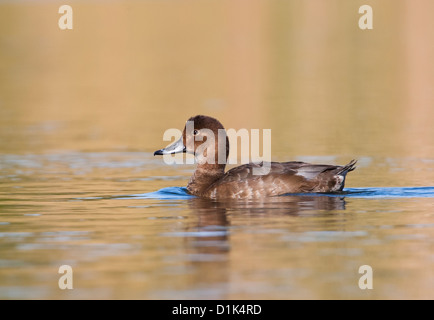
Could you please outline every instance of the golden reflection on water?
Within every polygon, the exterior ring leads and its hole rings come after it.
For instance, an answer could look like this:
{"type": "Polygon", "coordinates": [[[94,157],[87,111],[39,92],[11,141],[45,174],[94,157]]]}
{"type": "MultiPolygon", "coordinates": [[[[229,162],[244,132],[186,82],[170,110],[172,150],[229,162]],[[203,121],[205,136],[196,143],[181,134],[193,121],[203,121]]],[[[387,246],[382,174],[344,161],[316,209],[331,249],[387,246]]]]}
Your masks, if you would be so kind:
{"type": "Polygon", "coordinates": [[[416,6],[409,1],[375,3],[375,26],[373,30],[361,31],[358,27],[358,7],[363,1],[348,2],[342,1],[215,1],[187,1],[115,1],[107,3],[91,2],[74,4],[74,31],[61,31],[57,26],[57,2],[25,3],[2,3],[0,33],[2,39],[0,57],[1,69],[2,131],[9,139],[1,139],[2,150],[21,150],[14,142],[18,142],[28,151],[68,149],[112,149],[116,147],[152,151],[161,145],[162,131],[168,128],[179,128],[189,116],[201,113],[214,115],[230,128],[271,128],[273,132],[273,152],[293,156],[300,155],[338,154],[347,156],[372,154],[427,157],[433,154],[432,126],[434,94],[432,90],[434,71],[432,23],[427,8],[432,7],[430,1],[419,1],[416,6]],[[15,126],[24,126],[22,134],[14,132],[15,126]],[[38,131],[37,138],[31,139],[33,131],[38,131]]]}
{"type": "Polygon", "coordinates": [[[206,114],[219,118],[226,128],[272,129],[272,158],[280,161],[296,159],[342,163],[358,157],[360,167],[349,175],[347,187],[433,185],[434,131],[434,23],[430,15],[434,8],[432,1],[303,0],[228,0],[216,1],[184,0],[180,1],[147,1],[73,2],[74,30],[62,32],[57,26],[59,2],[0,2],[0,155],[13,155],[0,161],[1,222],[0,275],[0,297],[101,298],[334,298],[432,297],[432,225],[431,200],[390,201],[330,198],[295,198],[264,204],[210,204],[199,199],[170,202],[110,199],[115,195],[151,192],[164,187],[185,185],[192,166],[169,167],[147,154],[166,145],[161,136],[168,127],[182,129],[185,121],[194,114],[206,114]],[[45,284],[58,274],[51,272],[64,261],[77,264],[77,290],[62,293],[45,284]],[[335,281],[348,284],[357,281],[357,266],[373,263],[381,276],[376,282],[377,291],[365,292],[349,285],[334,286],[335,281]],[[358,8],[363,4],[373,5],[375,29],[363,31],[358,28],[358,8]],[[145,159],[124,168],[97,163],[135,160],[145,159]],[[32,155],[60,155],[60,159],[31,159],[32,155]],[[41,166],[19,165],[20,161],[34,161],[41,166]],[[82,162],[83,153],[96,153],[82,162]],[[203,232],[216,232],[203,238],[203,232]],[[428,227],[418,229],[417,222],[428,227]],[[27,288],[27,295],[18,288],[27,288]],[[92,200],[81,198],[106,197],[92,200]]]}

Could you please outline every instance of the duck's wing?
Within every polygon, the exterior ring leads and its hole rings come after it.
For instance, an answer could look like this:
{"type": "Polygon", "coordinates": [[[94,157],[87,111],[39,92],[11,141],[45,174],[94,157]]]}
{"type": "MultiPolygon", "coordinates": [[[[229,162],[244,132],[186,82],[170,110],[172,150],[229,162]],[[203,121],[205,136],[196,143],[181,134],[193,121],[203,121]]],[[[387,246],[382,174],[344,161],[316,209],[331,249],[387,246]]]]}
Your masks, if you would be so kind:
{"type": "Polygon", "coordinates": [[[352,160],[351,162],[344,166],[331,165],[317,164],[312,164],[301,162],[290,162],[282,163],[285,167],[290,168],[296,171],[296,174],[304,177],[309,180],[316,179],[321,175],[325,174],[330,177],[336,175],[341,176],[345,176],[349,172],[355,169],[356,160],[352,160]]]}
{"type": "Polygon", "coordinates": [[[352,160],[351,162],[346,165],[342,166],[330,165],[326,165],[306,164],[308,163],[301,164],[297,171],[296,175],[304,177],[308,181],[314,186],[311,191],[316,192],[331,192],[342,191],[344,187],[345,183],[346,174],[351,171],[355,169],[356,160],[352,160]]]}
{"type": "Polygon", "coordinates": [[[276,162],[264,163],[262,162],[258,164],[252,163],[246,164],[233,168],[226,173],[224,179],[226,181],[241,181],[248,179],[263,178],[268,175],[273,176],[279,176],[283,175],[286,176],[297,175],[303,177],[308,180],[316,179],[320,175],[326,173],[334,175],[343,175],[355,169],[356,160],[352,160],[351,162],[344,166],[317,164],[312,164],[298,161],[286,162],[276,162]]]}
{"type": "Polygon", "coordinates": [[[262,162],[260,163],[251,163],[238,166],[228,170],[223,178],[224,182],[240,181],[260,179],[263,179],[268,176],[295,175],[302,162],[290,162],[284,163],[274,162],[270,162],[266,163],[262,162]]]}

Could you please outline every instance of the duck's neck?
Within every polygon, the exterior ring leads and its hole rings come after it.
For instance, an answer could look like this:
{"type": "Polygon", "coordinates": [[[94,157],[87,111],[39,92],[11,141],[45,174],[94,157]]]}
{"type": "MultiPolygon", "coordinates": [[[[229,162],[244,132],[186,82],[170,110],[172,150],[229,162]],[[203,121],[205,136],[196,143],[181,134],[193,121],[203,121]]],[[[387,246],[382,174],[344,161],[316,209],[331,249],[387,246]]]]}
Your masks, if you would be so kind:
{"type": "Polygon", "coordinates": [[[199,196],[203,195],[206,190],[215,182],[221,178],[224,174],[225,166],[224,164],[211,164],[205,163],[207,164],[198,164],[198,165],[189,182],[187,186],[187,190],[188,190],[190,194],[194,195],[199,196]]]}

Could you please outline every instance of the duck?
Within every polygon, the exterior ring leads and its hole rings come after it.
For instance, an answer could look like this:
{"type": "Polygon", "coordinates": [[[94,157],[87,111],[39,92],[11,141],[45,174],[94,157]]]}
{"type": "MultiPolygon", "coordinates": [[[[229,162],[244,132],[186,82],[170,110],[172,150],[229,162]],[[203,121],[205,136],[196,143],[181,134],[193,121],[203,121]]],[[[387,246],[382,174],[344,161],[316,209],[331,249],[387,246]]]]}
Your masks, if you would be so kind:
{"type": "Polygon", "coordinates": [[[299,161],[248,163],[233,168],[225,172],[226,165],[229,154],[229,141],[224,128],[220,121],[212,117],[203,115],[196,115],[188,119],[184,127],[181,138],[165,148],[155,151],[153,156],[180,153],[194,154],[197,165],[186,187],[188,193],[201,198],[214,199],[255,199],[279,196],[289,194],[320,193],[335,193],[343,190],[347,173],[354,170],[357,160],[352,160],[346,165],[313,164],[299,161]]]}

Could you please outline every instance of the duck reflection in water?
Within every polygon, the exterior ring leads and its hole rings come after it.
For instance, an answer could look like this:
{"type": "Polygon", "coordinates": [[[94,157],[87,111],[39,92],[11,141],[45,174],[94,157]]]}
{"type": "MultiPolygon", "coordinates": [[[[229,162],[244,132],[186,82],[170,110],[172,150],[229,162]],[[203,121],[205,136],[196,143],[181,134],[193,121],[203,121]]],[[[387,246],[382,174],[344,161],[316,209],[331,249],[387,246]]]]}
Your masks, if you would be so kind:
{"type": "MultiPolygon", "coordinates": [[[[313,212],[317,214],[325,213],[330,214],[337,210],[345,210],[345,201],[344,196],[308,195],[290,195],[251,201],[230,200],[226,201],[218,201],[200,198],[193,198],[188,200],[188,204],[195,222],[186,224],[184,241],[189,263],[197,270],[192,275],[194,283],[218,284],[222,292],[226,292],[226,288],[230,275],[230,263],[229,254],[231,250],[232,242],[230,238],[232,232],[238,232],[238,228],[230,222],[240,219],[249,219],[253,224],[258,219],[258,223],[262,223],[261,217],[266,217],[268,221],[271,216],[292,219],[313,212]]],[[[296,230],[287,230],[291,232],[296,230]]]]}

